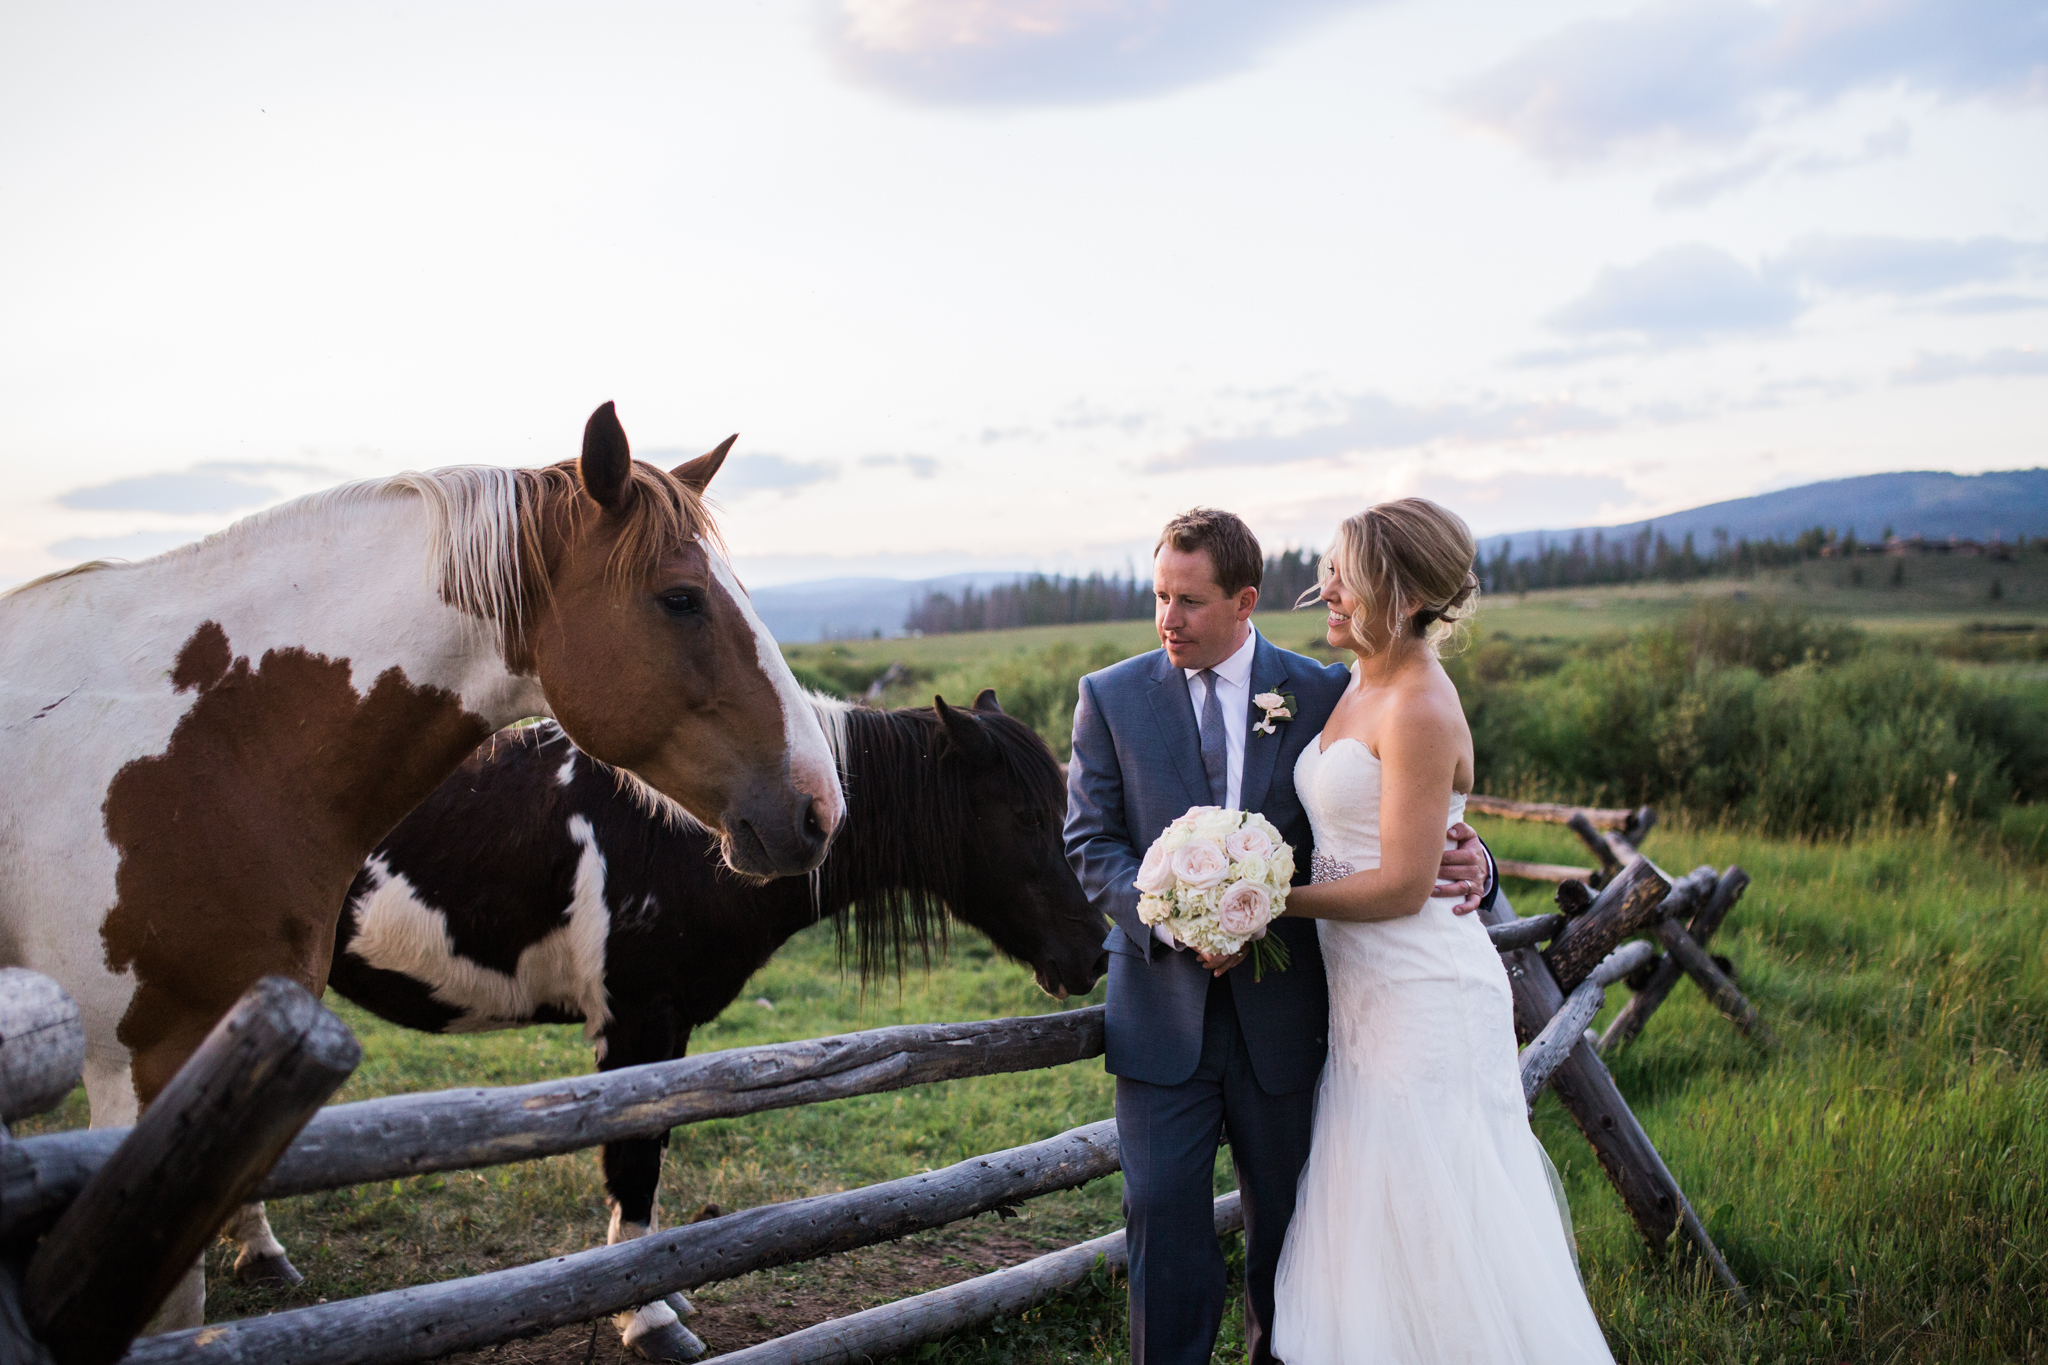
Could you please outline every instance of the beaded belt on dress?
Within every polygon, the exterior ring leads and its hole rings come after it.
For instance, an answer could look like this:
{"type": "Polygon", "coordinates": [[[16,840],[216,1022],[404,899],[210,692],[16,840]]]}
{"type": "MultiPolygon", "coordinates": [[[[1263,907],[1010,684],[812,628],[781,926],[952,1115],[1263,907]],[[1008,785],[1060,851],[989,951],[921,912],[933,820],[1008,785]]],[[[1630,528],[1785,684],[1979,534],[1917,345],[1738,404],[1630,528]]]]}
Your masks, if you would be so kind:
{"type": "Polygon", "coordinates": [[[1320,853],[1313,853],[1311,857],[1312,884],[1338,880],[1352,875],[1356,870],[1351,864],[1334,859],[1320,853]]]}

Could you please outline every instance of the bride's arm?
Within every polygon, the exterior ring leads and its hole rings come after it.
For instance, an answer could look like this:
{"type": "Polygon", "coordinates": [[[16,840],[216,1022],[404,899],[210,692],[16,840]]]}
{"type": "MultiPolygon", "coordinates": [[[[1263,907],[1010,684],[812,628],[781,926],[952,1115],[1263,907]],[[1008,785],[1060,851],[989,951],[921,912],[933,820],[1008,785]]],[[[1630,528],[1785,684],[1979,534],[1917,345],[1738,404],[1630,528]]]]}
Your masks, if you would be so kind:
{"type": "Polygon", "coordinates": [[[1431,697],[1404,698],[1381,722],[1380,753],[1382,790],[1380,820],[1381,866],[1332,881],[1292,889],[1284,913],[1293,917],[1347,921],[1388,920],[1418,913],[1433,893],[1442,856],[1453,780],[1462,750],[1462,717],[1449,716],[1431,697]]]}

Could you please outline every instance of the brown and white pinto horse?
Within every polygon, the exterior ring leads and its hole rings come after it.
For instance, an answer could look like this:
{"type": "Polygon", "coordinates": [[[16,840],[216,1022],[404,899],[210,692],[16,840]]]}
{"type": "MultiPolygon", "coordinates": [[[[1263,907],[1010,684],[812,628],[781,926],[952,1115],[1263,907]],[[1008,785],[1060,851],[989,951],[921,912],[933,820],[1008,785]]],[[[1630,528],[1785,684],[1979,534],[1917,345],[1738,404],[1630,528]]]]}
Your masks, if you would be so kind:
{"type": "MultiPolygon", "coordinates": [[[[337,913],[365,855],[485,737],[519,717],[552,714],[586,751],[628,770],[717,832],[731,866],[762,877],[805,872],[820,863],[844,808],[832,754],[817,718],[717,549],[700,496],[732,442],[669,473],[634,460],[609,402],[589,419],[581,459],[539,469],[457,468],[348,485],[249,518],[201,543],[132,565],[89,564],[0,597],[0,763],[11,776],[0,806],[0,960],[50,974],[78,1000],[89,1032],[86,1081],[94,1125],[131,1124],[235,999],[260,976],[280,973],[318,993],[328,977],[337,913]]],[[[199,1322],[204,1285],[197,1268],[158,1316],[157,1330],[199,1322]]]]}

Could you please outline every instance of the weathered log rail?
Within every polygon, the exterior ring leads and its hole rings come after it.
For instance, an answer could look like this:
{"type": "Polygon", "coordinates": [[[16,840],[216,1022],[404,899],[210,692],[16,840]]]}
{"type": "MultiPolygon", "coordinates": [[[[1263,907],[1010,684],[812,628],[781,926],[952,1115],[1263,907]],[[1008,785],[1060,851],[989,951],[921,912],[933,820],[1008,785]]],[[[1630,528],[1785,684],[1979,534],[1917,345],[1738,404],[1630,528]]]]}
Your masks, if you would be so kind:
{"type": "MultiPolygon", "coordinates": [[[[316,1115],[259,1186],[255,1197],[269,1199],[435,1172],[504,1164],[574,1151],[626,1138],[658,1136],[672,1127],[957,1078],[1041,1069],[1102,1055],[1104,1008],[1097,1006],[1053,1014],[953,1024],[907,1025],[797,1042],[723,1051],[564,1080],[501,1088],[472,1088],[405,1094],[329,1107],[316,1115]]],[[[0,1240],[36,1229],[57,1215],[127,1135],[127,1129],[92,1129],[28,1138],[0,1152],[0,1240]]]]}
{"type": "Polygon", "coordinates": [[[963,1161],[947,1168],[847,1192],[767,1205],[528,1266],[141,1339],[126,1358],[133,1365],[199,1361],[254,1365],[392,1365],[488,1345],[628,1308],[712,1281],[891,1240],[1096,1179],[1119,1170],[1115,1123],[1107,1119],[1041,1142],[963,1161]]]}
{"type": "MultiPolygon", "coordinates": [[[[1102,1054],[1102,1008],[962,1024],[914,1025],[714,1054],[536,1085],[404,1095],[327,1108],[303,1120],[354,1065],[354,1041],[324,1009],[275,995],[247,999],[221,1028],[243,1043],[201,1048],[199,1079],[180,1077],[139,1126],[0,1141],[0,1359],[73,1365],[136,1362],[237,1361],[332,1365],[411,1361],[492,1344],[641,1305],[713,1280],[873,1244],[1084,1183],[1119,1169],[1113,1121],[869,1188],[757,1208],[534,1265],[128,1342],[137,1324],[122,1316],[95,1321],[84,1305],[109,1298],[108,1273],[147,1277],[151,1310],[233,1202],[547,1156],[690,1123],[964,1077],[1045,1068],[1102,1054]],[[177,1138],[148,1137],[157,1116],[185,1115],[177,1138]],[[182,1176],[138,1156],[150,1147],[173,1153],[182,1176]],[[41,1235],[25,1289],[12,1277],[41,1235]],[[137,1219],[163,1227],[137,1238],[137,1219]]],[[[1628,976],[1696,968],[1676,951],[1656,961],[1646,934],[1668,946],[1671,931],[1712,933],[1744,883],[1702,869],[1675,884],[1627,843],[1626,830],[1646,831],[1655,815],[1639,811],[1603,841],[1617,867],[1597,896],[1578,880],[1559,886],[1559,912],[1522,921],[1502,897],[1487,925],[1514,987],[1525,1099],[1554,1087],[1654,1250],[1681,1228],[1735,1295],[1742,1291],[1586,1039],[1606,989],[1628,976]]],[[[750,1349],[746,1360],[850,1360],[911,1347],[1061,1293],[1098,1263],[1122,1264],[1119,1233],[1001,1272],[750,1349]]],[[[10,1113],[7,1052],[0,1035],[0,1110],[10,1113]]],[[[61,1098],[63,1078],[39,1073],[40,1099],[61,1098]]]]}

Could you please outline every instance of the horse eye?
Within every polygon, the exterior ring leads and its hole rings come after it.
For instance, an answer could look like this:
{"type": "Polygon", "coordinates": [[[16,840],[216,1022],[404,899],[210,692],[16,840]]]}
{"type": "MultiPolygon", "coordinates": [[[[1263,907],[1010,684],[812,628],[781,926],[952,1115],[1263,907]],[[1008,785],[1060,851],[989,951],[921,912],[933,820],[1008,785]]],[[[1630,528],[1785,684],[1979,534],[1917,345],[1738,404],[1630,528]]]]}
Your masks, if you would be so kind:
{"type": "Polygon", "coordinates": [[[672,616],[678,617],[701,614],[703,607],[702,601],[697,592],[679,589],[663,593],[658,599],[663,609],[672,616]]]}

